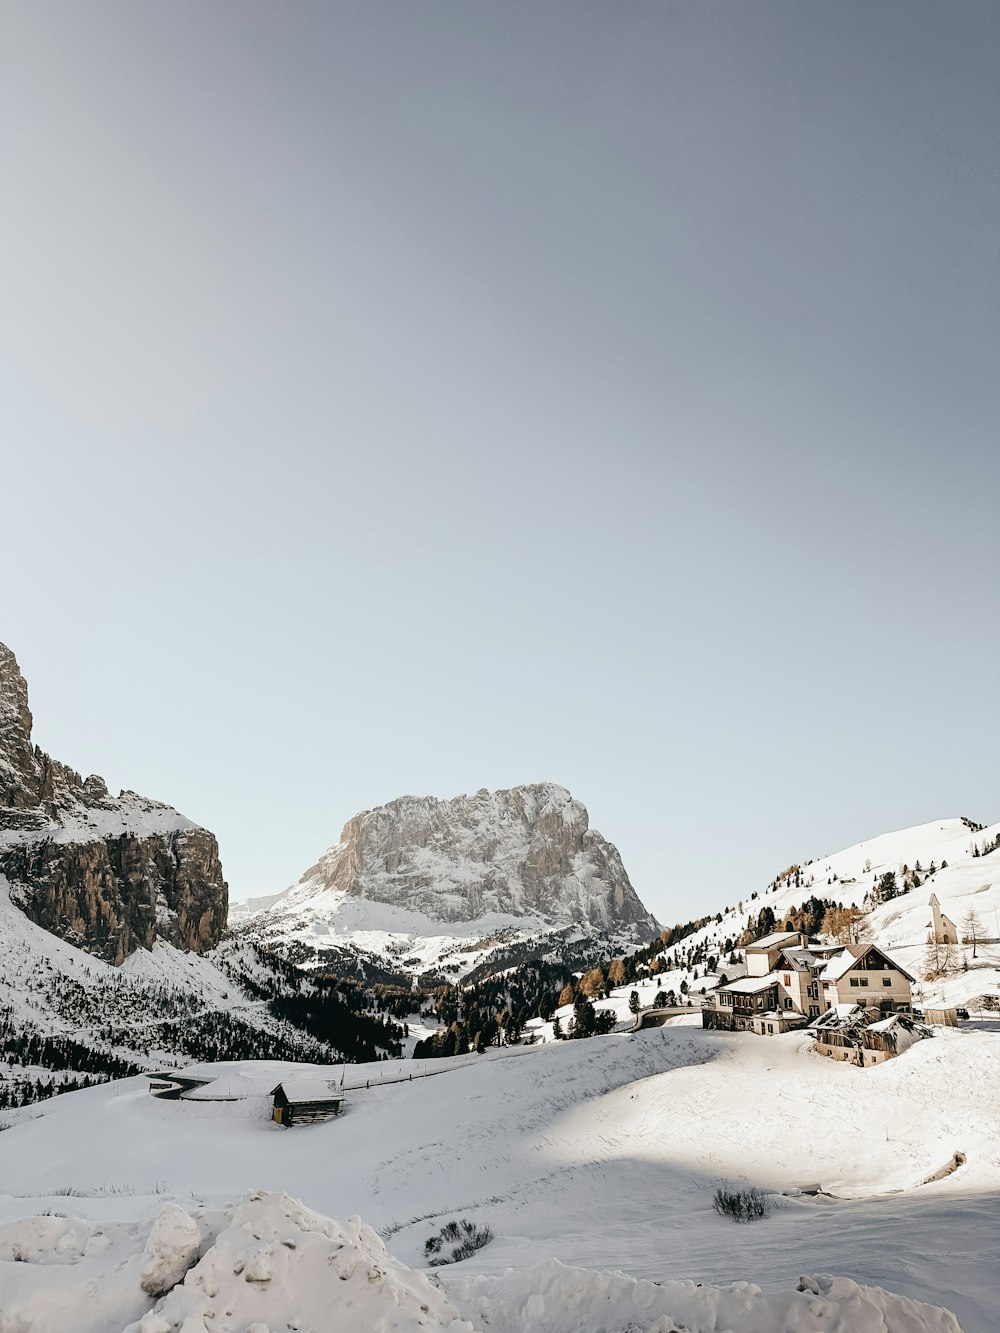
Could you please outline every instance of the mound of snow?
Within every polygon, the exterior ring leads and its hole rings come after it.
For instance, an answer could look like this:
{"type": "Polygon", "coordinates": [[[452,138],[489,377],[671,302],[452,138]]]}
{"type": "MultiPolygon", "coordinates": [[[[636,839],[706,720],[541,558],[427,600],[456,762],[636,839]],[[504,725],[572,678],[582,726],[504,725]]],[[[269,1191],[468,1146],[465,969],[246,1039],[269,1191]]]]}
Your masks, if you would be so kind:
{"type": "Polygon", "coordinates": [[[144,1250],[140,1286],[146,1294],[158,1296],[170,1291],[184,1276],[196,1259],[201,1241],[200,1231],[194,1219],[176,1204],[168,1202],[162,1208],[153,1224],[144,1250]]]}
{"type": "Polygon", "coordinates": [[[342,1329],[370,1333],[407,1333],[435,1329],[472,1333],[471,1325],[462,1320],[448,1298],[422,1274],[407,1268],[388,1254],[378,1235],[356,1217],[344,1225],[325,1218],[285,1195],[260,1192],[246,1196],[229,1214],[228,1221],[200,1262],[153,1309],[127,1328],[126,1333],[186,1333],[209,1328],[219,1333],[342,1329]]]}
{"type": "Polygon", "coordinates": [[[805,1333],[933,1333],[962,1333],[954,1316],[939,1308],[909,1300],[875,1287],[861,1286],[845,1277],[801,1277],[796,1292],[766,1292],[746,1281],[726,1287],[710,1287],[686,1281],[657,1282],[638,1280],[620,1272],[595,1272],[567,1267],[552,1260],[518,1272],[509,1269],[501,1278],[477,1277],[447,1283],[451,1295],[476,1326],[502,1333],[530,1328],[533,1333],[606,1333],[609,1329],[638,1333],[805,1333]]]}

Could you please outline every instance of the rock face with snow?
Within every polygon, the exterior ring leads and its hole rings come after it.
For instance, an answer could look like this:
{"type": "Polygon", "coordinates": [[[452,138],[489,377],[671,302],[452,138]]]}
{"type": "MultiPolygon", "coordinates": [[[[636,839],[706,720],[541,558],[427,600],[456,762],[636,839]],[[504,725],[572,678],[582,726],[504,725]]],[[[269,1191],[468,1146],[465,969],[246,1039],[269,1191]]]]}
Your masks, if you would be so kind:
{"type": "Polygon", "coordinates": [[[380,969],[395,976],[413,975],[428,983],[500,969],[539,953],[583,959],[646,942],[659,928],[634,891],[616,848],[590,827],[586,808],[555,784],[534,784],[497,792],[481,791],[449,800],[407,796],[354,816],[344,827],[340,840],[290,889],[262,907],[245,928],[253,937],[286,951],[296,959],[345,969],[354,957],[371,977],[380,969]]]}
{"type": "Polygon", "coordinates": [[[217,944],[226,921],[228,897],[214,836],[163,804],[126,792],[112,798],[103,780],[94,774],[86,779],[32,745],[27,686],[12,652],[0,643],[0,872],[11,881],[15,901],[32,921],[84,949],[116,964],[160,937],[181,948],[201,952],[217,944]]]}
{"type": "Polygon", "coordinates": [[[536,784],[491,793],[485,789],[449,800],[407,796],[353,817],[345,826],[338,844],[330,849],[289,894],[286,902],[310,901],[319,891],[334,890],[421,914],[443,923],[475,920],[494,914],[540,917],[547,925],[574,925],[601,930],[633,925],[651,933],[657,925],[631,886],[617,849],[589,826],[587,809],[559,785],[536,784]]]}

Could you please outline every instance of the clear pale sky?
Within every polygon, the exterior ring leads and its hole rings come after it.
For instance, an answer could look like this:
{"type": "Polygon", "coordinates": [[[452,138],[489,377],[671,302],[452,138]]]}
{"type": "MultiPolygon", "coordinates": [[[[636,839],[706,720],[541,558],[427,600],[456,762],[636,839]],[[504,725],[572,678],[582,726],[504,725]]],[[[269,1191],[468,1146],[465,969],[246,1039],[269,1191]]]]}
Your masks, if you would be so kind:
{"type": "Polygon", "coordinates": [[[352,813],[408,792],[443,796],[543,779],[568,785],[620,851],[641,898],[667,922],[723,907],[793,861],[944,814],[1000,820],[1000,5],[966,0],[596,3],[307,3],[0,0],[0,633],[28,675],[38,743],[75,767],[167,801],[216,832],[234,898],[282,890],[316,859],[352,813]]]}

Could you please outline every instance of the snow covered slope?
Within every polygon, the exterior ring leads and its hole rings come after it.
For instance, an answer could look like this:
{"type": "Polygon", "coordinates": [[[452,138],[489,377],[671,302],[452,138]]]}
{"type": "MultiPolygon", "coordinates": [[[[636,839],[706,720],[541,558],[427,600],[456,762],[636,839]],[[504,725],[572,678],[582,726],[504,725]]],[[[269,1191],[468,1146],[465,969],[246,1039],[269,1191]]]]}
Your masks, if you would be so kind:
{"type": "Polygon", "coordinates": [[[485,790],[448,801],[407,796],[349,820],[336,844],[290,889],[251,920],[252,937],[283,945],[305,961],[328,962],[331,951],[355,948],[387,968],[412,975],[435,973],[454,979],[521,944],[543,940],[583,948],[596,941],[622,948],[646,941],[658,927],[633,890],[616,849],[590,827],[586,808],[555,784],[540,784],[491,793],[485,790]]]}
{"type": "Polygon", "coordinates": [[[338,1058],[338,1049],[290,1026],[272,1014],[267,998],[295,993],[289,979],[269,969],[267,960],[233,942],[223,943],[211,957],[177,949],[160,939],[149,950],[139,949],[118,967],[79,949],[32,922],[12,900],[9,882],[0,877],[0,1112],[64,1088],[161,1065],[175,1065],[222,1052],[321,1060],[338,1058]]]}
{"type": "Polygon", "coordinates": [[[481,1333],[692,1330],[773,1333],[839,1328],[845,1333],[956,1333],[954,1321],[904,1302],[863,1296],[852,1282],[955,1311],[963,1333],[995,1333],[1000,1290],[994,1260],[1000,1246],[1000,1136],[994,1095],[1000,1076],[1000,1032],[945,1032],[881,1066],[864,1070],[816,1056],[800,1033],[766,1039],[681,1027],[568,1043],[493,1051],[475,1059],[410,1064],[413,1080],[378,1083],[400,1066],[370,1066],[368,1089],[358,1082],[338,1120],[284,1131],[255,1103],[163,1102],[150,1097],[139,1080],[71,1094],[18,1113],[0,1145],[0,1290],[14,1292],[30,1333],[116,1333],[157,1303],[136,1290],[151,1221],[170,1200],[198,1222],[204,1266],[162,1309],[142,1333],[175,1333],[209,1295],[218,1328],[246,1331],[255,1276],[262,1281],[257,1317],[270,1329],[379,1328],[379,1323],[337,1321],[340,1264],[355,1254],[375,1301],[379,1281],[427,1265],[426,1244],[453,1220],[492,1230],[494,1239],[460,1263],[431,1271],[456,1314],[481,1333]],[[779,1191],[770,1217],[739,1227],[712,1209],[714,1187],[722,1179],[779,1191]],[[358,1214],[384,1238],[390,1253],[384,1257],[367,1231],[324,1224],[285,1201],[241,1198],[258,1189],[287,1192],[324,1216],[358,1214]],[[801,1274],[839,1273],[836,1284],[813,1280],[796,1296],[801,1274]],[[109,1302],[69,1303],[88,1284],[109,1302]],[[721,1294],[713,1288],[736,1282],[757,1284],[721,1294]],[[28,1262],[4,1266],[16,1245],[28,1262]],[[57,1323],[59,1310],[73,1309],[76,1322],[57,1323]]]}

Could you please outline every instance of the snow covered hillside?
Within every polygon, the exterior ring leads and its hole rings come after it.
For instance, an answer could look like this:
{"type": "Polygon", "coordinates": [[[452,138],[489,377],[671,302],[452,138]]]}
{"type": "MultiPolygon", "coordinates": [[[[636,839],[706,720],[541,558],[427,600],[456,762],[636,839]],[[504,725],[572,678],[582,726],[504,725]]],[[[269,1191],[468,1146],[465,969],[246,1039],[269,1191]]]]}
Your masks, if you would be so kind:
{"type": "MultiPolygon", "coordinates": [[[[163,940],[135,952],[118,968],[77,948],[30,921],[13,901],[7,880],[0,878],[0,1111],[81,1084],[163,1064],[171,1066],[220,1054],[271,1055],[294,1059],[336,1059],[348,1048],[316,1038],[276,1013],[272,1002],[288,1005],[309,984],[276,970],[270,960],[235,942],[224,942],[210,957],[176,949],[163,940]]],[[[366,1050],[374,1057],[380,1027],[372,1022],[366,1050]]]]}
{"type": "Polygon", "coordinates": [[[657,923],[639,901],[615,848],[590,827],[586,808],[555,784],[536,784],[493,793],[484,790],[447,801],[407,796],[349,820],[336,844],[295,885],[251,919],[248,936],[282,948],[301,962],[330,965],[352,949],[380,968],[403,975],[455,980],[489,963],[499,968],[540,947],[574,949],[581,954],[643,943],[657,930],[657,923]]]}
{"type": "Polygon", "coordinates": [[[325,1330],[451,1328],[485,1333],[606,1331],[736,1333],[957,1333],[994,1333],[1000,1290],[993,1259],[1000,1248],[1000,1131],[994,1093],[1000,1079],[1000,1032],[946,1032],[871,1070],[815,1056],[800,1033],[766,1039],[681,1026],[578,1042],[494,1050],[479,1058],[411,1065],[412,1081],[377,1082],[403,1066],[374,1065],[337,1120],[288,1131],[274,1125],[258,1101],[211,1104],[154,1100],[140,1079],[75,1093],[13,1114],[14,1126],[0,1135],[0,1329],[29,1333],[177,1333],[182,1328],[325,1330]],[[775,1191],[771,1215],[741,1227],[713,1211],[714,1188],[723,1179],[775,1191]],[[458,1264],[430,1269],[431,1243],[453,1222],[493,1238],[458,1264]],[[357,1215],[378,1232],[389,1250],[361,1225],[325,1222],[357,1215]],[[166,1204],[175,1205],[153,1240],[149,1229],[166,1204]],[[160,1295],[193,1263],[187,1282],[160,1295]]]}
{"type": "Polygon", "coordinates": [[[916,1003],[944,1002],[966,1006],[1000,995],[1000,825],[984,826],[965,818],[948,818],[875,837],[835,853],[791,865],[761,891],[734,890],[733,903],[661,955],[656,987],[678,993],[683,982],[694,1001],[717,984],[719,972],[738,976],[741,964],[729,960],[747,934],[795,928],[793,912],[812,899],[858,907],[865,915],[860,929],[917,977],[916,1003]],[[959,942],[940,963],[941,975],[927,980],[926,954],[931,915],[929,900],[932,893],[958,928],[959,942]],[[980,923],[976,943],[962,943],[963,926],[971,910],[980,923]],[[895,896],[877,903],[887,874],[895,881],[895,896]],[[718,959],[716,970],[706,975],[706,960],[718,959]]]}

